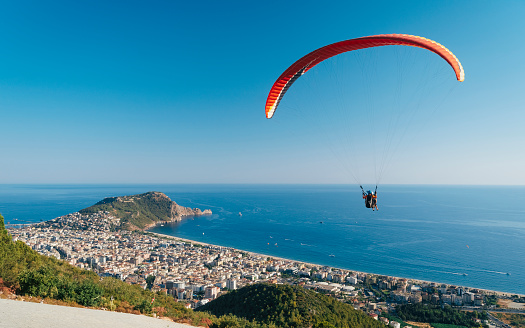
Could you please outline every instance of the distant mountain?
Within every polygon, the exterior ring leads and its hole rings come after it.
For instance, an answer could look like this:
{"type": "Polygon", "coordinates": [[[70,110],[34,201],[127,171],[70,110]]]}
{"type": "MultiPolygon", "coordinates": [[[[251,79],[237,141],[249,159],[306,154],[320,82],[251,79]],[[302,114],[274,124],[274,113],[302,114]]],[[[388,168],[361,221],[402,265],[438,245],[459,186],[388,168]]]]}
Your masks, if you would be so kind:
{"type": "Polygon", "coordinates": [[[159,192],[147,192],[147,193],[129,196],[109,197],[99,202],[94,205],[80,211],[81,214],[88,214],[106,211],[120,219],[120,228],[130,230],[145,229],[160,222],[180,221],[183,216],[194,216],[212,214],[211,210],[206,210],[202,211],[196,208],[193,209],[181,206],[176,203],[163,193],[159,192]]]}
{"type": "Polygon", "coordinates": [[[308,290],[298,286],[267,284],[253,284],[231,292],[218,298],[199,308],[198,311],[205,311],[217,316],[232,315],[261,323],[278,327],[294,328],[305,327],[378,327],[385,328],[384,324],[377,321],[348,305],[328,296],[308,290]]]}

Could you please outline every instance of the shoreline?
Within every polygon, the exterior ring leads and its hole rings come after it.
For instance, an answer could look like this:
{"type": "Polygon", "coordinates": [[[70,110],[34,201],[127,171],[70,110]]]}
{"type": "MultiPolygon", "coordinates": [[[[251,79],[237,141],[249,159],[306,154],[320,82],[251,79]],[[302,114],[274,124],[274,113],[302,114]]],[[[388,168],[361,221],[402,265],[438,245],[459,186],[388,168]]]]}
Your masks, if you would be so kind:
{"type": "MultiPolygon", "coordinates": [[[[339,268],[331,266],[328,266],[332,268],[354,272],[360,274],[373,275],[389,277],[397,279],[405,279],[408,281],[413,281],[419,284],[423,283],[453,286],[463,287],[471,289],[476,289],[486,294],[494,294],[500,296],[508,296],[517,295],[520,297],[525,297],[525,294],[521,294],[517,293],[496,291],[482,288],[437,282],[411,278],[394,276],[375,273],[364,272],[355,270],[339,268]]],[[[185,238],[168,235],[144,230],[143,232],[155,235],[161,237],[180,241],[187,242],[194,244],[198,244],[206,246],[225,247],[237,251],[264,257],[269,257],[273,259],[296,262],[306,265],[313,266],[325,266],[327,265],[318,264],[280,257],[255,252],[247,251],[228,246],[219,245],[203,242],[196,241],[185,238]]]]}
{"type": "MultiPolygon", "coordinates": [[[[248,251],[229,246],[220,245],[197,241],[181,237],[174,236],[150,231],[145,229],[151,229],[159,225],[176,221],[158,221],[143,229],[129,230],[123,230],[132,233],[140,232],[144,234],[151,234],[156,236],[173,240],[208,246],[229,248],[235,251],[242,252],[257,256],[269,257],[274,259],[299,263],[309,266],[324,266],[336,269],[353,272],[359,274],[381,276],[398,279],[404,279],[408,281],[412,281],[418,284],[424,283],[429,284],[463,287],[471,289],[476,289],[486,294],[494,294],[500,296],[509,296],[516,295],[520,297],[525,297],[525,294],[521,294],[516,292],[506,292],[477,287],[448,283],[439,282],[414,278],[402,277],[378,273],[359,271],[358,270],[342,268],[329,265],[312,263],[294,259],[287,258],[250,251],[248,251]]],[[[42,222],[36,222],[34,223],[30,223],[24,224],[24,226],[37,225],[44,223],[42,222]]],[[[179,221],[186,217],[191,217],[191,215],[181,217],[179,221]]],[[[6,223],[6,228],[10,228],[8,226],[6,223]]]]}

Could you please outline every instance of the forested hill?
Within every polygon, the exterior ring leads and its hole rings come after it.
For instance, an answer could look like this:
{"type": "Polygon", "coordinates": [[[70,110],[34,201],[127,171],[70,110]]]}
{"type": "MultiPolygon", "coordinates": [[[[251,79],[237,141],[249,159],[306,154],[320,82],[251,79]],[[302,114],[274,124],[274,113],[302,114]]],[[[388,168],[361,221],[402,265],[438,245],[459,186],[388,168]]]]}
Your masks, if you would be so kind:
{"type": "Polygon", "coordinates": [[[160,221],[178,221],[184,216],[190,216],[207,214],[211,214],[210,210],[193,209],[181,206],[176,203],[163,193],[159,192],[149,192],[147,193],[129,196],[109,197],[83,210],[79,211],[82,214],[96,213],[100,211],[107,211],[116,217],[120,219],[120,227],[127,230],[144,229],[160,221]]]}
{"type": "Polygon", "coordinates": [[[350,306],[331,297],[308,290],[298,286],[267,284],[253,284],[231,292],[218,298],[199,308],[198,311],[206,311],[218,316],[229,314],[266,324],[272,324],[278,327],[378,327],[384,328],[384,324],[377,321],[350,306]]]}

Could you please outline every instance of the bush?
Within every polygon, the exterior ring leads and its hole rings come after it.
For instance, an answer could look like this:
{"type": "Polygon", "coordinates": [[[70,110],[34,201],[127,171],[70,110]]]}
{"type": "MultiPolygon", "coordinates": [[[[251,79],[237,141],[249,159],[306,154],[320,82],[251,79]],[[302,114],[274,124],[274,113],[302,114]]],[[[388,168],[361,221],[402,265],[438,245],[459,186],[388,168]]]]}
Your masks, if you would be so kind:
{"type": "Polygon", "coordinates": [[[84,306],[96,306],[100,300],[99,299],[102,294],[103,290],[101,287],[90,280],[83,280],[77,287],[75,291],[76,293],[76,302],[84,306]]]}

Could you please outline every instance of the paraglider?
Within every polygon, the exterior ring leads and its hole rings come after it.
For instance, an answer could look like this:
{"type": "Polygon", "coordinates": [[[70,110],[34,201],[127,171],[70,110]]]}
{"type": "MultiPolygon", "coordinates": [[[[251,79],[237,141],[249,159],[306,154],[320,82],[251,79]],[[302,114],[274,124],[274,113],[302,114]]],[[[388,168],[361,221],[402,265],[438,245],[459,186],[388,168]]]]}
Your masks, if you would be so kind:
{"type": "Polygon", "coordinates": [[[402,34],[383,34],[347,40],[325,46],[311,52],[297,61],[284,71],[273,85],[268,95],[265,108],[266,116],[268,119],[272,118],[277,107],[287,91],[297,79],[322,61],[345,52],[367,48],[394,45],[400,45],[417,47],[426,49],[437,54],[447,61],[454,70],[457,80],[461,82],[464,81],[464,71],[462,65],[453,53],[439,43],[422,37],[402,34]]]}
{"type": "MultiPolygon", "coordinates": [[[[454,54],[444,46],[432,40],[422,37],[403,34],[383,34],[356,38],[338,42],[324,46],[309,53],[298,60],[285,70],[274,83],[268,95],[265,106],[265,110],[266,118],[270,119],[274,116],[275,112],[281,101],[291,86],[304,74],[317,65],[328,59],[344,53],[362,49],[387,46],[393,45],[415,47],[425,49],[438,55],[445,60],[454,71],[456,79],[461,82],[465,79],[465,74],[462,65],[454,54]]],[[[378,210],[377,203],[377,184],[380,179],[376,178],[376,188],[374,192],[369,191],[366,194],[364,190],[360,185],[365,201],[365,206],[374,210],[378,210]]],[[[319,108],[315,112],[325,112],[324,108],[319,108]]],[[[390,159],[392,154],[387,154],[385,158],[390,159]]],[[[354,175],[354,178],[359,185],[358,179],[354,175]]]]}

